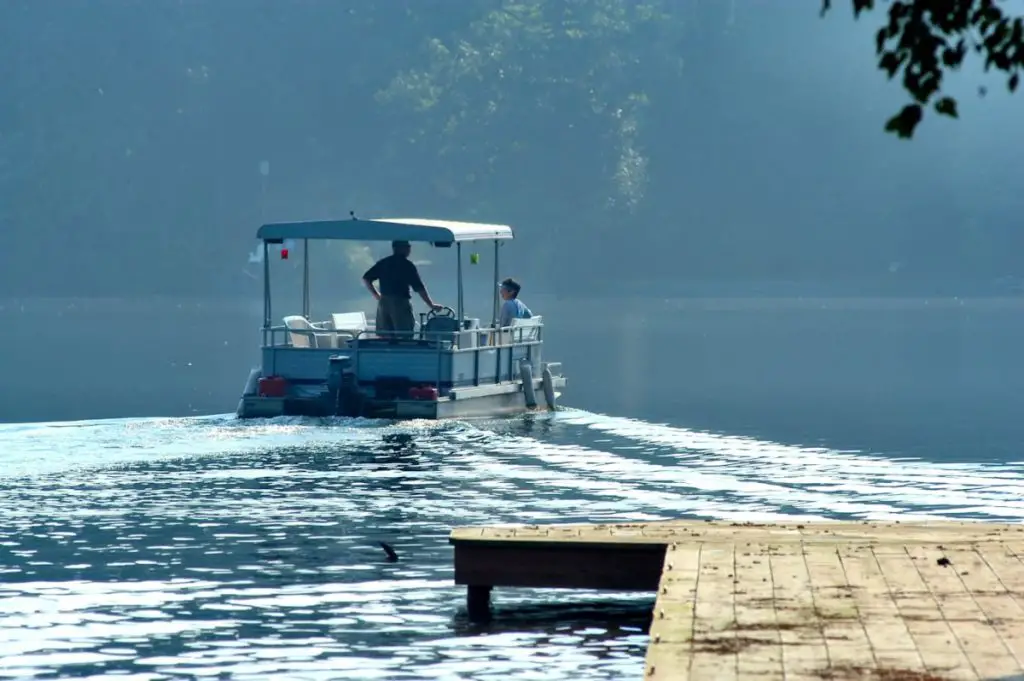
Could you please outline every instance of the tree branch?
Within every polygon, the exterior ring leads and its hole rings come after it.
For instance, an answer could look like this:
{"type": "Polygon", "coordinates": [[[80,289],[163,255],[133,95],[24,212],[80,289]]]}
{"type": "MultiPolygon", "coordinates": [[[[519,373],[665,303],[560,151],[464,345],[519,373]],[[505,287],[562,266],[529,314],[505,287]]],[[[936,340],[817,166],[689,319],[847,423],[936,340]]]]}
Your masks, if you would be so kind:
{"type": "MultiPolygon", "coordinates": [[[[984,56],[985,72],[993,68],[1006,74],[1008,91],[1016,92],[1024,65],[1024,18],[1007,16],[993,0],[894,0],[889,8],[887,21],[875,34],[875,48],[879,68],[891,79],[900,74],[902,87],[913,100],[885,123],[885,130],[905,139],[911,138],[929,103],[936,113],[955,118],[959,116],[957,101],[941,92],[945,72],[959,69],[970,50],[984,56]]],[[[851,0],[855,19],[875,8],[874,0],[851,0]]],[[[826,15],[832,6],[831,0],[822,0],[821,15],[826,15]]]]}

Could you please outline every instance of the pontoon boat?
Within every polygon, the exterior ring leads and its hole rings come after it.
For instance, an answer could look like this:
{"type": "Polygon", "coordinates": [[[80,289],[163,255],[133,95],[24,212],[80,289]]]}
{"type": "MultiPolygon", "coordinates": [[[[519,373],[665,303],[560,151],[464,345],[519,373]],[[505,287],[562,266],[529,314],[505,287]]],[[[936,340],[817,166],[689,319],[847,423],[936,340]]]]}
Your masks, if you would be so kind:
{"type": "Polygon", "coordinates": [[[498,293],[495,288],[490,326],[482,327],[478,318],[465,317],[463,287],[463,242],[494,241],[494,282],[498,281],[500,245],[514,236],[510,226],[421,219],[356,219],[345,220],[265,224],[256,232],[263,249],[264,283],[264,313],[260,367],[252,369],[236,412],[240,418],[271,417],[284,415],[341,416],[399,419],[429,419],[497,416],[542,407],[554,409],[556,398],[566,382],[559,363],[542,362],[542,316],[514,320],[513,326],[498,328],[498,293]],[[436,248],[454,248],[457,259],[458,307],[422,314],[413,333],[376,335],[374,325],[362,311],[333,313],[328,321],[310,320],[309,269],[309,242],[317,240],[390,241],[400,240],[432,244],[436,248]],[[271,251],[279,248],[281,257],[287,257],[289,243],[302,244],[303,289],[301,314],[284,316],[280,325],[273,324],[270,276],[271,251]]]}

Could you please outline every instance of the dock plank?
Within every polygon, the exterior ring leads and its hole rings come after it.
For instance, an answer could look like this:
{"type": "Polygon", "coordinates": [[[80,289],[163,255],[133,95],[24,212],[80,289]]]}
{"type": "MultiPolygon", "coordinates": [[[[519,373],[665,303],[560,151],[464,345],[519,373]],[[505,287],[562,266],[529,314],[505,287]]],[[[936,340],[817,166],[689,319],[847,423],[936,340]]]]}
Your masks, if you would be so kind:
{"type": "Polygon", "coordinates": [[[867,632],[867,628],[855,600],[848,597],[852,587],[849,583],[844,569],[835,547],[830,545],[807,545],[802,547],[802,553],[810,580],[815,616],[818,621],[826,646],[830,666],[838,668],[850,668],[869,669],[877,667],[874,652],[867,632]]]}
{"type": "Polygon", "coordinates": [[[975,672],[982,678],[998,678],[1024,672],[1024,668],[1014,658],[991,621],[986,615],[958,571],[960,567],[949,558],[952,553],[964,559],[965,551],[954,552],[947,548],[910,546],[907,551],[923,581],[938,603],[942,616],[949,625],[975,672]]]}
{"type": "Polygon", "coordinates": [[[735,582],[735,603],[734,607],[736,636],[748,644],[739,647],[737,654],[737,678],[784,679],[783,654],[783,643],[780,631],[774,596],[774,588],[767,544],[745,543],[737,547],[735,582]]]}
{"type": "Polygon", "coordinates": [[[894,545],[887,551],[874,551],[876,559],[889,587],[890,596],[899,609],[902,618],[928,671],[938,676],[954,669],[962,670],[962,677],[970,679],[977,677],[958,639],[943,614],[937,597],[932,593],[916,568],[912,558],[903,546],[894,545]]]}
{"type": "Polygon", "coordinates": [[[773,582],[773,602],[778,622],[784,671],[788,677],[792,675],[812,675],[814,670],[827,668],[829,664],[829,653],[824,630],[817,615],[809,570],[802,551],[802,545],[786,543],[769,546],[768,556],[773,582]]]}
{"type": "Polygon", "coordinates": [[[735,598],[732,579],[736,548],[731,544],[708,544],[703,547],[693,606],[693,641],[690,665],[690,679],[736,679],[738,641],[733,624],[735,620],[735,598]]]}
{"type": "Polygon", "coordinates": [[[656,591],[644,677],[656,681],[872,679],[878,681],[941,681],[1019,678],[1024,671],[1024,525],[945,521],[932,523],[807,522],[763,523],[670,521],[649,523],[536,525],[486,528],[457,528],[450,537],[456,553],[456,583],[472,586],[549,586],[656,591]]]}
{"type": "Polygon", "coordinates": [[[640,543],[684,541],[746,541],[769,540],[775,543],[795,542],[852,543],[890,543],[894,540],[904,544],[925,543],[975,543],[993,541],[1014,544],[1024,554],[1024,525],[1001,525],[976,521],[929,523],[869,523],[840,521],[784,524],[703,522],[697,521],[662,521],[650,523],[597,524],[566,524],[455,528],[449,537],[453,544],[469,541],[492,540],[504,542],[535,542],[540,541],[598,543],[640,543]]]}
{"type": "Polygon", "coordinates": [[[871,622],[864,629],[877,663],[882,666],[902,668],[919,672],[928,672],[929,668],[921,655],[901,609],[873,548],[858,545],[838,548],[837,554],[843,568],[847,585],[844,589],[848,598],[852,599],[860,620],[871,622]]]}

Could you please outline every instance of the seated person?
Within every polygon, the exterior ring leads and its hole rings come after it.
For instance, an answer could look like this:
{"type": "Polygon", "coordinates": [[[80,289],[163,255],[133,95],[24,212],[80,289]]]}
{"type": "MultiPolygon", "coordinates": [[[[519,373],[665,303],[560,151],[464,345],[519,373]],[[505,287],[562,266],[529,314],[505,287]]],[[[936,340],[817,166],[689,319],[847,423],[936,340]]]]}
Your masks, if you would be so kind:
{"type": "Polygon", "coordinates": [[[499,284],[500,297],[505,301],[500,309],[498,328],[505,328],[511,326],[513,319],[528,319],[532,317],[530,309],[518,298],[521,288],[520,284],[512,278],[507,278],[499,284]]]}

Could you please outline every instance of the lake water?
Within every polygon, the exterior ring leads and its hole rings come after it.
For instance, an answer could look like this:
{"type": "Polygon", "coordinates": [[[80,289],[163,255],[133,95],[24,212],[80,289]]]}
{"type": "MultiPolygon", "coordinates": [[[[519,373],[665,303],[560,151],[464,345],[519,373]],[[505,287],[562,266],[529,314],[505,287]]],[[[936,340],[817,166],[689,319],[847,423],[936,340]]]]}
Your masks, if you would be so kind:
{"type": "Polygon", "coordinates": [[[1024,305],[1016,299],[961,300],[641,299],[577,301],[536,298],[527,302],[546,317],[548,359],[562,358],[570,378],[563,411],[505,420],[442,423],[283,419],[239,424],[230,415],[254,353],[259,303],[148,301],[6,301],[1,312],[10,321],[0,333],[8,389],[0,400],[0,530],[0,678],[115,677],[130,679],[200,678],[281,679],[620,679],[640,676],[651,595],[498,589],[494,622],[473,626],[464,619],[463,590],[453,587],[448,531],[459,524],[511,522],[621,521],[689,517],[767,519],[790,515],[823,518],[961,517],[1024,522],[1024,427],[1022,420],[1024,305]],[[400,561],[388,564],[378,540],[395,545],[400,561]]]}

